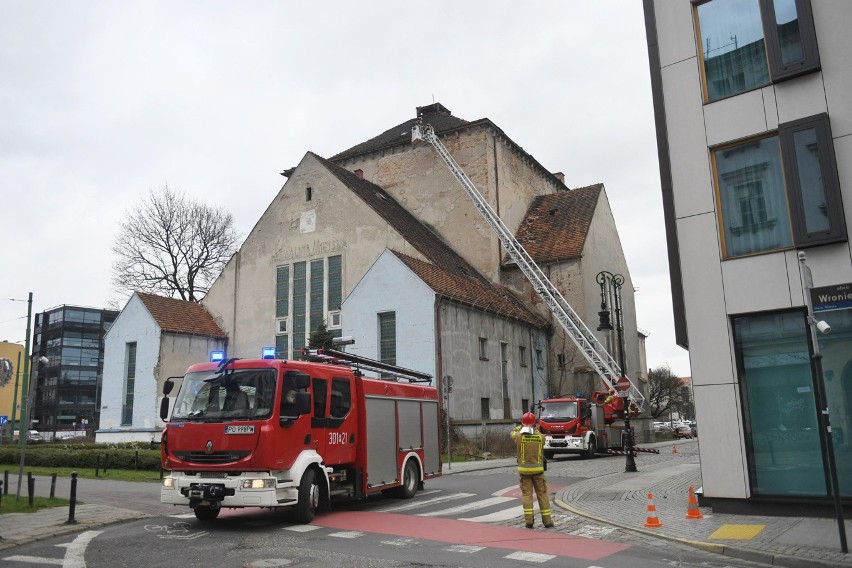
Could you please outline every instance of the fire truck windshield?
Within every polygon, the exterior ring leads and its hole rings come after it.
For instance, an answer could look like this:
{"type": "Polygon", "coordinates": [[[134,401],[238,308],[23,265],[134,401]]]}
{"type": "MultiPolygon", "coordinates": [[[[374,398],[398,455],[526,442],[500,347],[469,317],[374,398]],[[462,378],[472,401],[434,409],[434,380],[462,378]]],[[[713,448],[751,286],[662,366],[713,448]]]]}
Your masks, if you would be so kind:
{"type": "Polygon", "coordinates": [[[566,401],[564,402],[549,402],[542,405],[540,419],[552,421],[568,421],[576,419],[578,414],[576,401],[566,401]]]}
{"type": "Polygon", "coordinates": [[[275,398],[276,374],[274,369],[241,369],[230,371],[224,374],[213,371],[186,374],[177,397],[172,415],[172,420],[186,420],[210,422],[246,419],[265,419],[271,416],[275,398]]]}

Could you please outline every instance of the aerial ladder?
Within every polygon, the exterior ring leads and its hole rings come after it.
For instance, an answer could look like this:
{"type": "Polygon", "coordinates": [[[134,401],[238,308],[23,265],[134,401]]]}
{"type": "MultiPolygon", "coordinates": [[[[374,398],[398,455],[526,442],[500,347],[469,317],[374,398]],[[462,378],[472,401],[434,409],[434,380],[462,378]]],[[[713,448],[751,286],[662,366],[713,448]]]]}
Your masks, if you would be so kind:
{"type": "Polygon", "coordinates": [[[628,402],[625,406],[633,414],[641,412],[644,407],[644,396],[632,380],[624,375],[615,360],[587,326],[505,225],[439,139],[431,125],[420,121],[412,127],[412,143],[421,140],[431,144],[445,163],[499,239],[504,248],[529,281],[536,292],[547,305],[564,330],[605,384],[608,393],[615,393],[617,380],[623,377],[629,381],[628,402]]]}

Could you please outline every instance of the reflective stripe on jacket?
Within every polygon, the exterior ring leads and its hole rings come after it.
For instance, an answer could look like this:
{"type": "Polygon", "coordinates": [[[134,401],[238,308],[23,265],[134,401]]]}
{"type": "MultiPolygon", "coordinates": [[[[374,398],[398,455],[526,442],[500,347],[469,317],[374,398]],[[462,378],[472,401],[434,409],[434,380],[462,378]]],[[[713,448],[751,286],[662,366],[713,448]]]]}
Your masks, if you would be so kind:
{"type": "Polygon", "coordinates": [[[517,458],[519,474],[526,475],[534,475],[544,473],[543,450],[544,436],[537,431],[531,434],[521,433],[516,440],[518,451],[517,458]]]}

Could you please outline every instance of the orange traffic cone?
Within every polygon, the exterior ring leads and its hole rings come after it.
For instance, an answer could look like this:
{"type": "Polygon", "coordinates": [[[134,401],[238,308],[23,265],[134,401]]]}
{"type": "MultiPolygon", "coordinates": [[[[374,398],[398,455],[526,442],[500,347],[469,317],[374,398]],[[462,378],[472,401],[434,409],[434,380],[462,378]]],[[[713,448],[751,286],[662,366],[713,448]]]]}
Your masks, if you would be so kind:
{"type": "Polygon", "coordinates": [[[647,506],[647,510],[648,514],[644,526],[653,528],[662,527],[662,525],[657,516],[656,509],[652,499],[652,494],[648,492],[648,498],[649,502],[647,506]]]}
{"type": "Polygon", "coordinates": [[[672,454],[676,454],[679,453],[676,448],[676,445],[673,444],[672,449],[672,454]]]}
{"type": "Polygon", "coordinates": [[[703,516],[700,511],[698,505],[697,499],[694,492],[694,487],[690,485],[689,489],[688,510],[686,516],[687,519],[703,519],[703,516]]]}

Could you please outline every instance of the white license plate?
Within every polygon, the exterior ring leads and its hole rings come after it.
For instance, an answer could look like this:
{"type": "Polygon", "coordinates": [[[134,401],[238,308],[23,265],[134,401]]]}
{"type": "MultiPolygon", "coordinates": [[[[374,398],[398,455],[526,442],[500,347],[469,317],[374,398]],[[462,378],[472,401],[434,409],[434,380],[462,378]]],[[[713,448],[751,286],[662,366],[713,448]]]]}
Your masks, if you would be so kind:
{"type": "Polygon", "coordinates": [[[254,434],[255,430],[255,425],[230,425],[225,427],[225,434],[254,434]]]}

